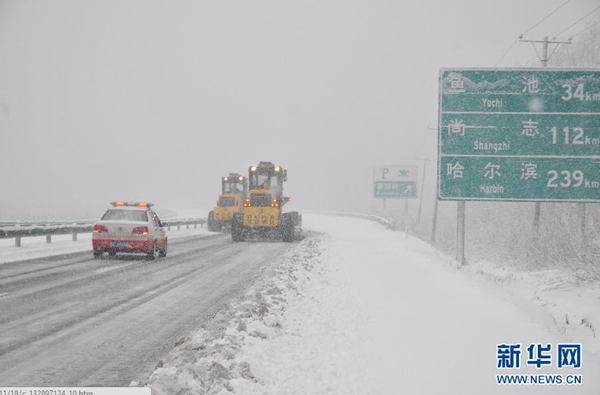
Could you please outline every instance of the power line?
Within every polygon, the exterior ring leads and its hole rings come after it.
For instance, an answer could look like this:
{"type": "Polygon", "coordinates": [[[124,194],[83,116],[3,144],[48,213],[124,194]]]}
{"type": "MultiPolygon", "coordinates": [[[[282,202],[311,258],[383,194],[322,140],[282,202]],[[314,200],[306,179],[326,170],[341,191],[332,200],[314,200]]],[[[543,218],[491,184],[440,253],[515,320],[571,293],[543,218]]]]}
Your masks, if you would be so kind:
{"type": "Polygon", "coordinates": [[[567,0],[567,1],[553,11],[531,27],[521,34],[521,38],[523,36],[528,32],[532,30],[532,29],[536,27],[552,15],[569,3],[572,0],[567,0]]]}
{"type": "Polygon", "coordinates": [[[571,38],[572,38],[580,34],[581,34],[586,31],[599,24],[600,24],[600,20],[599,20],[594,23],[581,31],[571,36],[571,38]]]}
{"type": "Polygon", "coordinates": [[[525,65],[526,68],[534,59],[539,59],[539,55],[536,53],[537,54],[533,54],[535,55],[531,58],[530,59],[525,65]]]}
{"type": "Polygon", "coordinates": [[[548,18],[566,5],[573,0],[567,0],[561,5],[532,26],[526,30],[517,38],[515,40],[499,59],[495,64],[494,66],[497,66],[506,56],[512,49],[519,40],[520,39],[522,39],[525,34],[543,22],[548,18]]]}
{"type": "Polygon", "coordinates": [[[517,38],[510,46],[500,58],[495,64],[494,66],[497,66],[505,57],[519,40],[519,38],[517,38]]]}
{"type": "Polygon", "coordinates": [[[563,33],[567,31],[579,23],[593,13],[599,9],[600,9],[600,6],[598,6],[590,12],[565,29],[563,30],[559,33],[555,35],[554,35],[553,39],[554,39],[563,33]]]}

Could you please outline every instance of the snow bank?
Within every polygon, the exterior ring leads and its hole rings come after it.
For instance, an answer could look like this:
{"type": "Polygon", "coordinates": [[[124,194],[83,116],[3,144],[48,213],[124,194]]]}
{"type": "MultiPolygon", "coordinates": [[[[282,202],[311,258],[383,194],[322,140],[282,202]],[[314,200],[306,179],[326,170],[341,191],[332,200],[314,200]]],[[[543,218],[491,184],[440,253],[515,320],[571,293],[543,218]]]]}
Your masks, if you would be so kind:
{"type": "Polygon", "coordinates": [[[588,352],[593,353],[596,357],[600,357],[600,283],[593,281],[585,281],[580,276],[569,269],[546,269],[530,270],[498,265],[488,261],[475,261],[464,268],[467,270],[476,273],[491,281],[504,287],[506,292],[514,298],[526,301],[542,308],[550,314],[554,325],[564,338],[572,342],[581,343],[588,352]]]}
{"type": "Polygon", "coordinates": [[[575,387],[555,386],[497,386],[494,375],[501,373],[539,374],[535,367],[524,365],[520,371],[501,372],[496,369],[496,345],[503,343],[550,343],[555,344],[569,340],[556,327],[553,316],[540,306],[518,297],[502,286],[484,279],[478,274],[457,267],[455,262],[419,240],[386,230],[381,225],[361,219],[304,215],[305,228],[323,233],[317,236],[313,232],[291,252],[261,274],[250,292],[235,300],[202,328],[181,341],[145,384],[153,388],[153,394],[339,394],[458,393],[462,394],[501,393],[572,393],[597,394],[600,390],[600,362],[584,345],[583,368],[575,372],[559,371],[553,366],[543,368],[543,374],[583,374],[584,385],[575,387]]]}
{"type": "MultiPolygon", "coordinates": [[[[281,258],[275,266],[265,268],[251,289],[242,297],[233,300],[200,330],[181,340],[165,362],[159,362],[159,367],[144,384],[152,387],[153,394],[199,393],[206,394],[286,394],[293,388],[295,393],[318,393],[321,388],[345,388],[344,394],[363,393],[369,388],[361,385],[370,381],[361,380],[363,374],[354,362],[364,357],[356,349],[347,347],[346,340],[354,334],[355,319],[345,322],[332,320],[328,310],[316,307],[324,301],[311,296],[313,285],[320,288],[332,286],[324,277],[322,238],[310,234],[293,251],[281,258]],[[320,369],[325,360],[329,368],[318,378],[308,381],[296,372],[310,371],[316,367],[320,369]],[[307,339],[313,339],[309,348],[305,343],[307,339]],[[287,315],[287,311],[294,311],[295,315],[287,315]],[[332,341],[332,339],[339,338],[341,342],[332,341]]],[[[328,301],[330,309],[336,307],[341,301],[336,298],[328,301]]]]}

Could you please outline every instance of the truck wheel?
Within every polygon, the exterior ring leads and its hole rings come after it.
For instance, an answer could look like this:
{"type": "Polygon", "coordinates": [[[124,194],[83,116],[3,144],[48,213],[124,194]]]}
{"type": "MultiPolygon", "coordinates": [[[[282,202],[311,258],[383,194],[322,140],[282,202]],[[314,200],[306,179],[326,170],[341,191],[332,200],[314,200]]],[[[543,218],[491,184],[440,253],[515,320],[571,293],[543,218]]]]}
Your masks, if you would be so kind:
{"type": "Polygon", "coordinates": [[[284,226],[283,241],[286,242],[293,242],[295,237],[295,227],[293,222],[289,221],[287,221],[287,222],[284,226]]]}
{"type": "Polygon", "coordinates": [[[240,215],[239,216],[237,212],[233,217],[231,223],[231,229],[232,241],[234,242],[238,242],[243,241],[245,240],[243,220],[243,214],[240,215]]]}
{"type": "Polygon", "coordinates": [[[208,215],[208,230],[212,232],[214,232],[218,231],[218,228],[216,222],[214,218],[214,211],[210,211],[208,215]]]}
{"type": "Polygon", "coordinates": [[[94,249],[93,254],[94,259],[99,259],[101,258],[103,253],[101,252],[103,251],[95,250],[94,249]]]}

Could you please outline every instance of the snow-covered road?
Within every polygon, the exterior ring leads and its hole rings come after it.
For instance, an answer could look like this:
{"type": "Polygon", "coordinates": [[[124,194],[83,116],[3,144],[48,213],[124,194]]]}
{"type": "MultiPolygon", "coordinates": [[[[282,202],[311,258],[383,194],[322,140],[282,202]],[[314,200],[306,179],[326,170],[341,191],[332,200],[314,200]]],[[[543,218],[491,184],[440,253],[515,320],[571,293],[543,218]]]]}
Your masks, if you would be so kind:
{"type": "Polygon", "coordinates": [[[344,287],[340,289],[354,305],[331,306],[328,313],[335,319],[348,323],[347,317],[356,315],[355,309],[360,309],[360,319],[355,336],[365,341],[358,342],[367,361],[372,362],[363,369],[370,370],[374,379],[372,393],[387,394],[398,393],[399,388],[410,389],[414,393],[432,394],[437,393],[504,393],[508,391],[520,393],[600,393],[600,365],[597,357],[584,351],[582,370],[556,369],[556,357],[553,365],[539,370],[526,364],[527,354],[526,347],[531,343],[556,344],[573,340],[562,337],[548,312],[526,300],[520,299],[508,289],[496,285],[472,273],[456,268],[455,263],[425,243],[413,238],[405,239],[402,234],[384,230],[380,225],[362,220],[345,218],[332,220],[321,217],[306,216],[305,221],[307,225],[330,235],[327,249],[332,261],[332,270],[339,271],[335,276],[344,287]],[[507,388],[497,385],[494,380],[495,374],[510,374],[525,373],[540,374],[571,373],[582,374],[585,384],[579,387],[537,386],[507,388]],[[522,368],[518,370],[497,370],[496,345],[502,343],[522,343],[522,368]]]}
{"type": "MultiPolygon", "coordinates": [[[[475,394],[502,393],[600,394],[600,364],[596,344],[573,336],[582,331],[564,331],[550,311],[508,286],[500,286],[468,268],[458,268],[455,262],[423,242],[364,219],[322,215],[304,215],[305,239],[298,243],[232,243],[226,234],[171,240],[169,257],[152,262],[140,259],[91,260],[90,251],[8,264],[0,265],[0,382],[4,385],[119,386],[137,382],[151,386],[154,394],[195,393],[259,395],[445,393],[475,394]],[[573,343],[583,342],[582,369],[557,369],[555,352],[553,364],[539,369],[527,365],[527,345],[573,343]],[[495,380],[497,374],[582,375],[582,386],[499,386],[495,380]],[[497,370],[497,344],[522,344],[519,370],[497,370]]],[[[577,305],[577,317],[593,318],[594,303],[577,305]]],[[[570,312],[568,303],[557,310],[570,312]]],[[[593,333],[594,320],[586,320],[593,333]]]]}
{"type": "Polygon", "coordinates": [[[6,263],[0,267],[0,383],[5,386],[122,386],[145,377],[154,369],[160,357],[167,353],[181,337],[200,325],[233,295],[237,295],[255,275],[259,268],[281,255],[291,245],[282,243],[254,243],[232,244],[229,235],[218,234],[208,237],[192,237],[170,241],[168,257],[149,262],[142,257],[94,260],[90,251],[27,261],[6,263]]]}
{"type": "Polygon", "coordinates": [[[386,229],[379,224],[361,219],[314,215],[304,215],[304,227],[316,231],[280,260],[270,274],[266,273],[244,297],[230,303],[215,322],[209,323],[173,350],[162,368],[157,369],[142,385],[151,385],[154,394],[193,393],[261,395],[372,394],[466,394],[517,393],[600,394],[600,364],[596,355],[583,348],[581,370],[568,366],[558,371],[555,351],[558,344],[576,341],[560,333],[549,312],[512,292],[511,287],[502,287],[468,270],[457,268],[455,261],[438,253],[434,248],[420,241],[386,229]],[[504,386],[496,384],[496,374],[562,375],[582,374],[583,385],[538,385],[504,386]],[[498,370],[497,344],[521,344],[520,369],[498,370]],[[532,343],[552,344],[554,352],[552,365],[538,369],[528,364],[527,346],[532,343]]]}

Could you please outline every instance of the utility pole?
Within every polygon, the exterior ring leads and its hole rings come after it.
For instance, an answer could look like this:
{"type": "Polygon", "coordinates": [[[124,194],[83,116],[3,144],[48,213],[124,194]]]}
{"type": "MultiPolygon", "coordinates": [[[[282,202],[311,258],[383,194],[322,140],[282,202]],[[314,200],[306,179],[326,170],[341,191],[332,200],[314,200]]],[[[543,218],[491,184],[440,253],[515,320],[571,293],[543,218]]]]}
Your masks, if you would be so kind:
{"type": "MultiPolygon", "coordinates": [[[[431,234],[430,239],[432,244],[435,245],[436,237],[437,220],[438,206],[438,199],[437,192],[438,194],[437,187],[435,191],[435,196],[433,214],[431,234]]],[[[439,126],[431,127],[428,124],[427,129],[430,130],[435,131],[439,133],[439,126]]],[[[420,202],[419,211],[419,216],[421,212],[421,204],[420,202]]],[[[422,176],[424,177],[425,173],[425,168],[422,176]]],[[[423,161],[428,161],[429,159],[427,158],[423,161]]],[[[423,177],[423,184],[424,184],[425,179],[423,177]]],[[[423,186],[422,184],[421,190],[423,191],[423,186]]],[[[423,197],[421,196],[421,202],[423,197]]]]}
{"type": "Polygon", "coordinates": [[[541,62],[543,67],[547,67],[547,63],[552,55],[556,50],[560,44],[572,44],[571,40],[567,41],[559,41],[549,40],[548,36],[544,36],[542,40],[524,40],[520,35],[520,42],[527,42],[532,43],[537,54],[541,62]],[[542,55],[540,56],[535,47],[535,43],[542,43],[542,55]],[[556,44],[556,46],[552,53],[548,55],[548,44],[556,44]]]}
{"type": "Polygon", "coordinates": [[[457,202],[457,260],[461,266],[465,264],[465,233],[466,225],[465,227],[466,219],[466,201],[462,200],[457,202]]]}
{"type": "MultiPolygon", "coordinates": [[[[542,40],[524,40],[522,36],[519,36],[520,42],[527,42],[531,43],[539,57],[543,67],[547,67],[548,60],[556,50],[560,44],[571,44],[571,41],[549,41],[548,36],[544,36],[542,40]],[[542,53],[541,58],[535,47],[536,43],[542,43],[542,53]],[[548,54],[548,44],[557,44],[550,56],[548,54]]],[[[533,226],[536,231],[539,227],[541,215],[541,202],[535,202],[535,209],[534,213],[533,226]]]]}
{"type": "Polygon", "coordinates": [[[415,157],[415,159],[424,161],[423,162],[423,166],[422,179],[420,189],[419,206],[418,211],[417,224],[420,224],[420,219],[422,210],[422,206],[424,191],[426,172],[427,163],[430,159],[429,158],[425,158],[421,159],[422,158],[415,157]]]}
{"type": "Polygon", "coordinates": [[[408,198],[405,198],[405,210],[404,214],[405,222],[405,227],[404,231],[405,235],[405,238],[408,238],[409,219],[409,212],[408,208],[409,206],[408,202],[408,198]]]}
{"type": "Polygon", "coordinates": [[[432,227],[431,237],[431,241],[435,246],[436,238],[437,218],[438,206],[438,198],[436,194],[434,204],[433,218],[432,227]]]}

